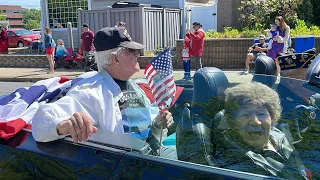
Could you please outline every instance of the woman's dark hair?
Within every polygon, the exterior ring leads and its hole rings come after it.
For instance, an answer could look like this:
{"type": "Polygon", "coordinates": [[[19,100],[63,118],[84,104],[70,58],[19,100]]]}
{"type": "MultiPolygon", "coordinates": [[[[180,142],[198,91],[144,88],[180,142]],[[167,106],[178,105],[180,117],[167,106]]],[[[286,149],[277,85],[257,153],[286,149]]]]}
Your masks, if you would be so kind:
{"type": "Polygon", "coordinates": [[[52,32],[50,28],[48,27],[46,27],[44,28],[47,34],[52,34],[52,32]]]}
{"type": "Polygon", "coordinates": [[[279,27],[281,30],[283,34],[285,34],[285,30],[289,27],[286,26],[288,26],[285,21],[283,17],[281,16],[276,16],[276,18],[274,18],[280,22],[280,26],[279,27]]]}
{"type": "Polygon", "coordinates": [[[202,27],[202,25],[198,22],[194,22],[193,24],[194,26],[198,26],[202,27]]]}

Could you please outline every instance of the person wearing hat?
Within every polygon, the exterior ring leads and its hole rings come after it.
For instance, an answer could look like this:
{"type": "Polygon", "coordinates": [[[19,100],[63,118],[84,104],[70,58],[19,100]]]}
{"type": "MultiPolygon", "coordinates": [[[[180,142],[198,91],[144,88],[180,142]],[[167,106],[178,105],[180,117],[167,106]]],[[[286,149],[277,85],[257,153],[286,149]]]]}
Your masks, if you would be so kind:
{"type": "Polygon", "coordinates": [[[87,68],[87,64],[89,60],[89,54],[93,47],[93,45],[94,33],[89,29],[89,25],[85,23],[82,26],[82,31],[80,43],[80,47],[83,52],[84,53],[82,53],[85,58],[85,69],[87,68]]]}
{"type": "Polygon", "coordinates": [[[0,53],[4,54],[8,54],[8,48],[9,44],[8,39],[8,33],[6,29],[0,25],[0,32],[1,30],[0,37],[0,53]]]}
{"type": "MultiPolygon", "coordinates": [[[[159,140],[162,133],[165,138],[168,131],[167,128],[173,124],[173,119],[171,113],[167,111],[160,113],[157,106],[152,106],[142,89],[130,79],[132,75],[140,70],[138,59],[139,53],[137,52],[145,47],[145,46],[131,40],[125,33],[125,28],[113,27],[100,29],[94,36],[94,45],[96,50],[95,59],[97,63],[98,71],[94,71],[86,73],[82,76],[85,79],[79,81],[70,89],[66,95],[53,103],[44,104],[39,108],[34,117],[32,133],[36,141],[45,142],[52,141],[70,135],[75,143],[83,141],[92,140],[102,143],[108,137],[105,133],[110,131],[115,133],[126,134],[140,139],[145,140],[151,136],[159,140]],[[161,133],[161,127],[165,128],[161,133]]],[[[164,155],[173,152],[173,158],[176,158],[175,148],[171,150],[165,149],[164,155]]]]}
{"type": "MultiPolygon", "coordinates": [[[[194,32],[192,32],[189,30],[187,30],[186,37],[190,39],[191,54],[194,58],[196,62],[196,70],[202,68],[201,58],[203,54],[204,45],[204,41],[205,33],[203,29],[202,30],[202,25],[198,22],[194,22],[193,25],[194,32]]],[[[190,74],[191,73],[187,74],[187,78],[190,78],[190,74]]]]}
{"type": "Polygon", "coordinates": [[[269,44],[265,43],[265,35],[261,34],[260,36],[259,34],[259,43],[256,43],[249,47],[247,57],[246,55],[245,70],[245,74],[248,74],[249,72],[249,65],[251,61],[255,61],[258,55],[266,55],[268,50],[268,45],[269,44]]]}

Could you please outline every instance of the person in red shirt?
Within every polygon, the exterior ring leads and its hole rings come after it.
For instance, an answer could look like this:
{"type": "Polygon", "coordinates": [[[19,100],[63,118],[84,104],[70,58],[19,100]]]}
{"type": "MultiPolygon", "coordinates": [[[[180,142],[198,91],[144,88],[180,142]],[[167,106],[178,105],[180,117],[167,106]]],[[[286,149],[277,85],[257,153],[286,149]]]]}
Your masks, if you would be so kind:
{"type": "Polygon", "coordinates": [[[80,45],[81,51],[85,58],[85,65],[84,69],[88,68],[87,67],[88,62],[89,58],[89,54],[93,47],[93,45],[94,33],[90,30],[89,29],[89,25],[85,23],[85,24],[82,25],[83,34],[82,32],[81,37],[80,45]]]}
{"type": "Polygon", "coordinates": [[[8,38],[8,34],[7,30],[0,25],[0,32],[1,30],[0,37],[0,53],[4,54],[8,54],[8,45],[9,47],[8,38]]]}
{"type": "Polygon", "coordinates": [[[198,22],[194,22],[193,25],[194,32],[192,32],[189,30],[187,30],[187,32],[186,36],[191,40],[190,44],[191,50],[191,55],[195,57],[196,63],[196,70],[202,68],[201,58],[203,53],[204,44],[204,40],[205,34],[204,30],[201,27],[203,26],[198,22]]]}
{"type": "Polygon", "coordinates": [[[190,56],[191,52],[190,45],[190,39],[187,37],[185,37],[184,42],[184,46],[182,52],[182,57],[183,65],[185,73],[184,74],[184,78],[182,79],[189,80],[190,78],[190,56]]]}

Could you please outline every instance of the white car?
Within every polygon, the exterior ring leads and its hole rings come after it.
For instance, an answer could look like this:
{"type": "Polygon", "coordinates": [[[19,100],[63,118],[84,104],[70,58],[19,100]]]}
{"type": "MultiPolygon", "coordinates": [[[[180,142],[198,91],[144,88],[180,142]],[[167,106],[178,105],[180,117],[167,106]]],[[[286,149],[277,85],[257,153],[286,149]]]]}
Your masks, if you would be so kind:
{"type": "Polygon", "coordinates": [[[41,29],[39,28],[35,29],[31,29],[31,31],[35,34],[41,34],[41,29]]]}

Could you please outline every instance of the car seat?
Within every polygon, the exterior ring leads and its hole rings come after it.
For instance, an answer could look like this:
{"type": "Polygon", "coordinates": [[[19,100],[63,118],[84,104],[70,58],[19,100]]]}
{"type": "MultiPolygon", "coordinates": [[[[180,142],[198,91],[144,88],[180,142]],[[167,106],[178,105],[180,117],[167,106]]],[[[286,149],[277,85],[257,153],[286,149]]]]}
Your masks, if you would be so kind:
{"type": "Polygon", "coordinates": [[[315,92],[319,92],[320,82],[320,53],[312,62],[307,70],[306,77],[306,81],[307,79],[308,84],[312,85],[317,86],[317,91],[315,92]]]}
{"type": "Polygon", "coordinates": [[[194,91],[193,95],[192,106],[188,105],[184,108],[182,117],[177,126],[176,132],[177,154],[179,160],[208,165],[214,165],[214,161],[209,152],[213,152],[213,144],[211,143],[212,131],[212,127],[215,126],[214,121],[214,115],[221,110],[223,106],[222,99],[224,100],[224,92],[229,85],[228,79],[222,71],[213,67],[207,67],[198,70],[194,76],[194,91]]]}
{"type": "Polygon", "coordinates": [[[276,70],[275,63],[273,59],[267,56],[261,55],[262,56],[258,56],[256,60],[256,64],[255,73],[253,78],[252,81],[259,82],[268,86],[271,87],[275,84],[276,80],[276,78],[274,75],[276,74],[276,70]]]}

